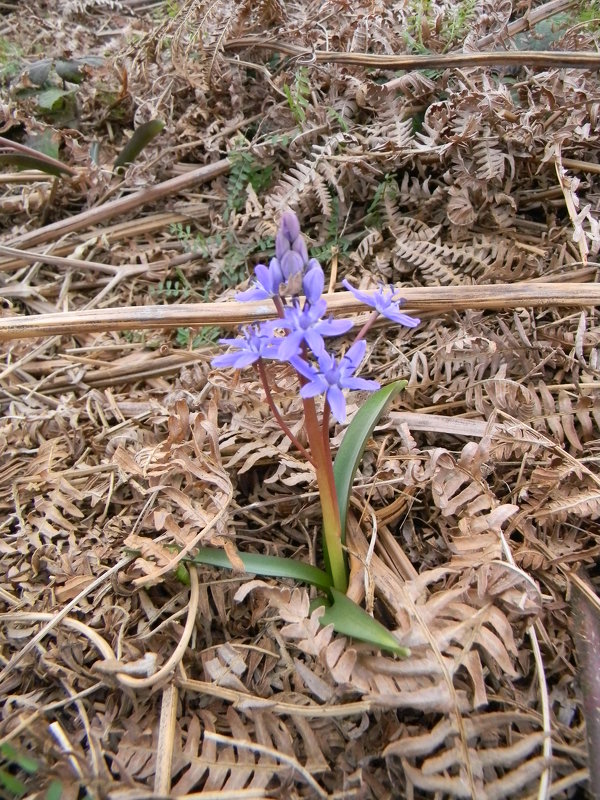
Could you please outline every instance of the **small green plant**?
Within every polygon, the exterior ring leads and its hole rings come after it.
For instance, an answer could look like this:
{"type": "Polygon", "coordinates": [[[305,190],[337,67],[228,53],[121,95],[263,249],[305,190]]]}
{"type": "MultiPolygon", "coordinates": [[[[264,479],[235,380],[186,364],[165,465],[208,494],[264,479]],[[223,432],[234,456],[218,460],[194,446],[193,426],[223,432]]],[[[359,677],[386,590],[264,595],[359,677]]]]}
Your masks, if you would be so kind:
{"type": "MultiPolygon", "coordinates": [[[[241,338],[220,340],[233,349],[213,359],[214,367],[242,369],[253,365],[262,384],[269,409],[284,433],[315,470],[322,511],[322,541],[324,569],[291,559],[257,554],[237,553],[246,571],[256,574],[291,578],[314,585],[323,593],[316,605],[325,607],[319,619],[322,625],[332,624],[335,630],[401,656],[410,654],[387,629],[346,596],[349,574],[345,551],[346,518],[355,474],[370,436],[388,402],[405,387],[407,381],[396,381],[381,389],[376,381],[362,379],[356,375],[366,351],[365,337],[380,314],[408,328],[418,325],[420,321],[399,311],[401,301],[392,287],[381,287],[373,294],[360,291],[344,280],[344,286],[361,302],[374,310],[341,358],[332,355],[324,337],[334,337],[348,332],[353,326],[352,320],[336,320],[326,317],[327,302],[323,294],[325,276],[317,259],[310,258],[295,213],[285,212],[275,242],[275,256],[267,265],[261,264],[255,268],[256,281],[251,288],[236,296],[241,301],[272,301],[278,318],[243,329],[241,338]],[[288,426],[273,397],[267,365],[268,359],[287,363],[297,375],[299,392],[304,408],[304,429],[309,443],[306,448],[288,426]],[[330,416],[342,424],[346,422],[346,402],[343,390],[363,390],[372,393],[346,429],[336,460],[332,460],[330,440],[330,416]],[[323,410],[319,417],[315,400],[320,395],[323,399],[323,410]]],[[[225,551],[214,548],[201,547],[193,560],[197,563],[229,568],[234,567],[225,551]]]]}
{"type": "Polygon", "coordinates": [[[431,52],[429,41],[430,36],[435,31],[435,38],[445,45],[445,50],[464,38],[469,29],[469,25],[476,11],[477,0],[462,0],[455,4],[448,4],[444,6],[444,15],[441,20],[436,19],[436,12],[430,0],[416,0],[413,7],[413,14],[408,20],[408,25],[403,34],[408,47],[413,53],[424,54],[431,52]]]}
{"type": "MultiPolygon", "coordinates": [[[[5,800],[18,800],[28,794],[39,791],[40,774],[40,765],[37,760],[25,753],[19,751],[6,741],[0,747],[0,799],[5,800]]],[[[60,800],[62,793],[62,783],[57,780],[51,780],[43,796],[44,800],[60,800]]],[[[37,794],[40,798],[43,795],[37,794]]]]}
{"type": "Polygon", "coordinates": [[[393,199],[399,194],[399,187],[392,173],[388,173],[378,185],[372,200],[367,210],[367,224],[377,227],[381,226],[381,208],[387,196],[393,199]]]}
{"type": "Polygon", "coordinates": [[[158,22],[166,19],[174,19],[179,13],[181,6],[179,0],[165,0],[162,6],[158,6],[154,11],[153,16],[158,22]]]}
{"type": "Polygon", "coordinates": [[[247,186],[251,186],[258,195],[270,185],[272,177],[272,166],[264,166],[259,163],[251,152],[243,148],[246,140],[239,140],[236,144],[236,148],[229,152],[230,168],[228,178],[226,207],[223,216],[225,223],[229,220],[233,212],[243,210],[247,196],[247,186]]]}
{"type": "Polygon", "coordinates": [[[442,33],[442,37],[446,44],[446,48],[463,39],[468,32],[470,24],[472,21],[475,13],[478,0],[462,0],[456,6],[450,5],[449,18],[443,28],[442,33]]]}
{"type": "Polygon", "coordinates": [[[20,71],[22,60],[22,50],[8,38],[2,36],[0,39],[0,86],[4,86],[12,80],[20,71]]]}
{"type": "Polygon", "coordinates": [[[71,59],[42,59],[33,63],[22,69],[15,81],[14,95],[17,100],[33,100],[42,115],[50,118],[56,123],[70,119],[75,113],[77,86],[85,80],[89,73],[90,68],[102,66],[104,58],[97,56],[85,56],[71,59]]]}
{"type": "Polygon", "coordinates": [[[337,123],[341,131],[345,133],[349,132],[349,127],[348,123],[340,113],[333,107],[328,107],[328,115],[333,121],[337,123]]]}
{"type": "Polygon", "coordinates": [[[150,287],[150,295],[155,299],[160,299],[169,300],[182,298],[185,299],[189,298],[191,291],[188,283],[182,284],[178,279],[166,279],[158,283],[156,287],[150,287]]]}
{"type": "Polygon", "coordinates": [[[204,346],[216,344],[223,334],[222,329],[216,326],[208,326],[197,333],[193,334],[193,329],[189,327],[181,327],[176,330],[176,334],[175,341],[178,346],[187,349],[196,349],[204,346]]]}
{"type": "Polygon", "coordinates": [[[587,24],[594,30],[600,29],[600,4],[599,0],[593,0],[590,2],[586,1],[581,3],[578,10],[577,22],[587,24]]]}
{"type": "Polygon", "coordinates": [[[306,120],[306,110],[309,105],[309,100],[311,92],[310,84],[308,78],[308,71],[307,67],[300,67],[296,73],[294,82],[291,86],[284,84],[283,89],[293,116],[297,124],[300,125],[306,120]]]}
{"type": "Polygon", "coordinates": [[[351,245],[351,240],[344,236],[340,236],[339,231],[340,225],[339,200],[337,196],[331,197],[332,213],[327,223],[326,236],[325,244],[311,248],[311,255],[320,261],[329,262],[334,254],[343,255],[347,253],[351,245]]]}
{"type": "Polygon", "coordinates": [[[219,233],[214,237],[206,238],[199,232],[194,234],[189,224],[184,226],[182,222],[170,224],[169,230],[171,234],[175,236],[183,246],[185,251],[199,255],[204,258],[209,258],[211,254],[211,246],[221,247],[222,238],[219,233]]]}

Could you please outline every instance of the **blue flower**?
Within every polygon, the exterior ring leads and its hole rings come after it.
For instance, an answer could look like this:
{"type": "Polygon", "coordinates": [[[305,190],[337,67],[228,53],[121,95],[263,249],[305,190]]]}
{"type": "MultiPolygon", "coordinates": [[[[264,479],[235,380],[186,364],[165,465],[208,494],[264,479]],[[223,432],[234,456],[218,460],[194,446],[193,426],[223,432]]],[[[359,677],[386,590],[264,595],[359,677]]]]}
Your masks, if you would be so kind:
{"type": "Polygon", "coordinates": [[[326,301],[322,298],[313,303],[305,302],[301,310],[299,301],[295,301],[284,309],[284,318],[277,324],[290,332],[281,341],[278,351],[278,359],[286,361],[299,354],[303,342],[317,357],[325,348],[322,336],[337,336],[347,332],[353,325],[352,320],[344,320],[322,319],[328,307],[326,301]]]}
{"type": "Polygon", "coordinates": [[[300,393],[302,397],[309,398],[324,394],[334,416],[338,422],[344,423],[346,419],[346,403],[342,389],[374,391],[379,388],[379,382],[359,378],[354,376],[365,354],[366,344],[365,340],[360,340],[352,345],[342,358],[338,361],[324,349],[317,357],[318,370],[300,357],[295,357],[289,360],[297,371],[309,381],[301,387],[300,393]]]}
{"type": "Polygon", "coordinates": [[[252,287],[245,291],[238,293],[235,299],[242,302],[258,300],[262,300],[278,296],[280,288],[283,282],[283,276],[280,264],[277,258],[272,258],[268,267],[263,264],[258,264],[255,269],[256,280],[252,287]]]}
{"type": "Polygon", "coordinates": [[[212,366],[218,368],[227,368],[242,369],[256,362],[262,358],[277,358],[277,340],[272,337],[273,322],[269,322],[262,325],[245,327],[242,331],[243,337],[221,339],[219,343],[237,348],[237,352],[231,352],[215,357],[212,361],[212,366]]]}
{"type": "Polygon", "coordinates": [[[320,270],[320,266],[314,258],[309,260],[306,245],[300,231],[299,221],[293,212],[285,212],[282,217],[275,244],[276,255],[271,260],[268,267],[262,263],[255,267],[255,281],[250,288],[236,295],[236,301],[257,301],[287,295],[298,296],[303,289],[303,279],[305,271],[312,272],[316,263],[320,270]]]}
{"type": "Polygon", "coordinates": [[[355,289],[347,280],[343,280],[343,286],[352,293],[356,299],[365,304],[372,307],[380,314],[397,323],[411,328],[416,326],[420,323],[420,319],[409,316],[400,312],[399,308],[406,301],[400,297],[393,286],[386,286],[381,284],[377,290],[372,294],[355,289]]]}

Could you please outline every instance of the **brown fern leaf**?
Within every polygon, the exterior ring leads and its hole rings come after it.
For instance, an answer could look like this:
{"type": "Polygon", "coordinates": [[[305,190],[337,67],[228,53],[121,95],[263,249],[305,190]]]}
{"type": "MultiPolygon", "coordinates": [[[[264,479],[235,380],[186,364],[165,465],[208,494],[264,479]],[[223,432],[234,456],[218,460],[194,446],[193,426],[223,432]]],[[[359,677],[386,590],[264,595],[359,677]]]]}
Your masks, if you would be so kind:
{"type": "Polygon", "coordinates": [[[586,518],[594,520],[600,518],[600,489],[595,489],[568,494],[555,500],[548,500],[541,508],[534,512],[535,518],[546,518],[551,517],[563,521],[570,515],[582,518],[586,518]]]}
{"type": "MultiPolygon", "coordinates": [[[[499,141],[499,137],[482,137],[475,146],[473,153],[475,164],[475,174],[478,179],[488,181],[503,181],[507,159],[511,161],[510,157],[497,148],[499,141]]],[[[511,163],[514,171],[514,158],[511,163]]]]}
{"type": "Polygon", "coordinates": [[[427,792],[441,792],[453,797],[468,798],[475,796],[484,800],[500,800],[508,796],[524,796],[547,765],[540,753],[545,735],[539,729],[539,721],[533,713],[511,711],[471,715],[464,724],[469,746],[469,754],[476,790],[473,796],[461,759],[461,748],[457,746],[458,730],[451,720],[442,720],[427,734],[405,735],[387,747],[383,754],[389,759],[400,758],[405,775],[412,786],[427,792]]]}
{"type": "Polygon", "coordinates": [[[361,240],[357,248],[350,256],[351,261],[358,267],[362,267],[374,257],[376,248],[383,242],[383,236],[379,230],[375,229],[370,229],[361,240]]]}

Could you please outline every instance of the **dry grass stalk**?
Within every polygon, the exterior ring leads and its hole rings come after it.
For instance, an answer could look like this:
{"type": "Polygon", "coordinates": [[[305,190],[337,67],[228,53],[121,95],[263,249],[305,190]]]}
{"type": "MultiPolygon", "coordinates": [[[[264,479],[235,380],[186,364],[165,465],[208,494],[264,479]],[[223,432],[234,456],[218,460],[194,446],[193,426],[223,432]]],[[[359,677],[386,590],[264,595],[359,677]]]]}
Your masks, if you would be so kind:
{"type": "MultiPolygon", "coordinates": [[[[7,317],[0,319],[0,341],[22,338],[55,335],[76,335],[82,333],[139,329],[174,328],[185,326],[198,327],[220,325],[231,327],[274,317],[275,313],[272,307],[262,302],[243,303],[220,302],[167,307],[163,306],[125,307],[120,308],[47,314],[34,317],[7,317]]],[[[408,312],[430,312],[439,315],[452,311],[493,309],[502,310],[530,307],[534,308],[565,307],[590,307],[600,304],[600,287],[594,284],[575,285],[567,284],[520,283],[515,285],[496,284],[492,286],[441,287],[429,289],[407,287],[402,290],[408,312]]],[[[334,313],[359,313],[366,308],[348,292],[338,292],[328,298],[328,309],[334,313]]]]}

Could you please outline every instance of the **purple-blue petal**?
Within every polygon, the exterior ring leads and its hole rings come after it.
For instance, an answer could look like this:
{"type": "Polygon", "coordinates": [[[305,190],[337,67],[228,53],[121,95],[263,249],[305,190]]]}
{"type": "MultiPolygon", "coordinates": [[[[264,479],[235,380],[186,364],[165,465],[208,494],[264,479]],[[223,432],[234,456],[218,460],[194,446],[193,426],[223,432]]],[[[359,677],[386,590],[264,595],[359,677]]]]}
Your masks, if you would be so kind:
{"type": "Polygon", "coordinates": [[[322,353],[325,348],[325,344],[320,334],[316,328],[309,328],[304,333],[304,338],[313,354],[318,357],[322,353]]]}
{"type": "Polygon", "coordinates": [[[300,394],[303,398],[309,398],[317,396],[326,392],[328,392],[328,385],[324,377],[318,374],[315,379],[301,387],[300,394]]]}
{"type": "Polygon", "coordinates": [[[279,230],[276,236],[275,241],[275,250],[277,259],[281,260],[287,251],[288,252],[290,249],[290,243],[288,239],[282,230],[279,230]]]}
{"type": "Polygon", "coordinates": [[[270,271],[272,285],[277,287],[277,293],[280,286],[283,282],[283,275],[281,267],[278,259],[274,257],[270,260],[269,265],[269,273],[270,271]]]}
{"type": "Polygon", "coordinates": [[[287,211],[282,214],[279,231],[287,238],[290,243],[297,239],[300,234],[300,226],[299,221],[295,213],[291,211],[287,211]]]}
{"type": "Polygon", "coordinates": [[[292,245],[292,249],[300,255],[304,265],[308,260],[308,253],[306,245],[303,238],[299,235],[295,240],[292,245]]]}
{"type": "Polygon", "coordinates": [[[391,307],[382,312],[384,316],[397,323],[412,328],[420,324],[420,319],[412,317],[401,312],[392,307],[391,307]]]}
{"type": "Polygon", "coordinates": [[[304,293],[307,299],[311,304],[315,304],[320,299],[323,292],[324,284],[324,275],[323,271],[320,266],[314,267],[306,272],[303,279],[303,287],[304,293]]]}
{"type": "Polygon", "coordinates": [[[314,368],[304,359],[298,356],[295,356],[289,359],[289,363],[304,377],[311,381],[315,379],[318,374],[314,368]]]}
{"type": "Polygon", "coordinates": [[[333,415],[339,423],[344,423],[346,419],[346,403],[342,390],[337,386],[330,386],[327,392],[327,400],[329,403],[333,415]]]}
{"type": "Polygon", "coordinates": [[[352,327],[354,323],[350,320],[345,320],[325,319],[320,321],[314,326],[316,331],[317,331],[324,336],[338,336],[348,332],[352,327]]]}
{"type": "Polygon", "coordinates": [[[212,359],[211,364],[214,368],[220,369],[224,369],[233,367],[237,358],[238,352],[228,353],[219,355],[212,359]]]}
{"type": "Polygon", "coordinates": [[[351,285],[347,279],[343,279],[342,285],[349,291],[353,294],[356,299],[365,304],[372,307],[375,307],[375,301],[372,295],[366,292],[356,289],[351,285]]]}
{"type": "Polygon", "coordinates": [[[355,371],[364,357],[366,349],[366,344],[365,340],[359,340],[352,345],[344,355],[343,359],[347,360],[352,366],[352,371],[355,371]]]}
{"type": "Polygon", "coordinates": [[[240,292],[235,295],[235,300],[241,302],[255,301],[267,299],[271,296],[265,289],[258,285],[255,285],[247,290],[240,292]]]}
{"type": "Polygon", "coordinates": [[[212,365],[216,368],[229,368],[240,369],[253,363],[260,357],[257,354],[249,351],[239,351],[228,353],[215,357],[212,361],[212,365]]]}
{"type": "Polygon", "coordinates": [[[258,282],[267,292],[272,292],[272,282],[271,273],[269,269],[266,265],[262,264],[257,264],[254,271],[258,282]]]}
{"type": "Polygon", "coordinates": [[[237,357],[233,364],[234,368],[238,369],[242,369],[256,362],[261,357],[258,353],[248,350],[236,353],[237,357]]]}
{"type": "Polygon", "coordinates": [[[294,356],[298,355],[304,336],[303,331],[293,331],[283,339],[279,345],[277,355],[279,359],[285,361],[289,360],[294,356]]]}
{"type": "Polygon", "coordinates": [[[333,356],[325,349],[321,354],[318,355],[318,360],[319,368],[322,373],[325,373],[332,369],[335,365],[335,360],[333,356]]]}
{"type": "Polygon", "coordinates": [[[290,250],[282,254],[284,255],[278,259],[280,264],[284,280],[288,279],[292,276],[302,272],[304,267],[304,263],[300,255],[294,251],[290,250]]]}
{"type": "Polygon", "coordinates": [[[343,378],[341,382],[344,387],[350,390],[354,390],[375,391],[379,389],[380,385],[377,381],[365,379],[357,377],[350,377],[346,378],[343,378]]]}

